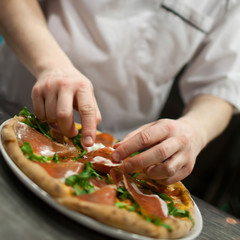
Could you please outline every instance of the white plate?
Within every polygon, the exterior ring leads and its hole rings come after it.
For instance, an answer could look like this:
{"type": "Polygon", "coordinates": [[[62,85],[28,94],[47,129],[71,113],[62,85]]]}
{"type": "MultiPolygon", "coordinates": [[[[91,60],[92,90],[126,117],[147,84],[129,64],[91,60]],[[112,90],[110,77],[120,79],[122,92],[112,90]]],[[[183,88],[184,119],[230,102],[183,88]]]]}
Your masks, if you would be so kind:
{"type": "MultiPolygon", "coordinates": [[[[79,223],[92,229],[102,233],[119,239],[130,240],[156,240],[156,239],[143,236],[131,233],[118,229],[105,225],[91,218],[77,212],[71,210],[57,203],[53,198],[40,188],[25,175],[15,164],[8,155],[3,147],[1,137],[0,138],[0,149],[5,160],[8,165],[17,177],[34,193],[48,204],[57,210],[79,223]]],[[[200,212],[197,206],[194,201],[195,217],[195,224],[193,228],[185,237],[181,238],[181,240],[191,240],[196,238],[200,233],[202,229],[202,217],[200,212]]],[[[2,128],[7,121],[5,121],[0,128],[0,136],[2,128]]]]}

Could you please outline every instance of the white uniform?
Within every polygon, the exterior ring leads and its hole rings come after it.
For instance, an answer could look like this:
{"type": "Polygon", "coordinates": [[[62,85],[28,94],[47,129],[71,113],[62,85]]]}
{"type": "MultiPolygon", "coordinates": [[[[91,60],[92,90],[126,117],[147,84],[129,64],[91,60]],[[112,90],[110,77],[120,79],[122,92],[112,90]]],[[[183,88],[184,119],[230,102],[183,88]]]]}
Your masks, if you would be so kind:
{"type": "MultiPolygon", "coordinates": [[[[50,30],[62,48],[77,68],[91,80],[94,86],[97,100],[103,119],[100,129],[111,132],[120,138],[137,127],[157,119],[167,99],[174,77],[187,63],[187,69],[181,80],[181,90],[183,99],[187,102],[194,96],[198,94],[213,94],[227,100],[235,106],[237,112],[240,108],[240,1],[236,0],[122,0],[48,0],[46,6],[46,16],[50,30]]],[[[31,89],[35,80],[10,52],[7,46],[3,46],[0,55],[0,98],[5,98],[21,106],[28,106],[31,110],[31,89]]]]}

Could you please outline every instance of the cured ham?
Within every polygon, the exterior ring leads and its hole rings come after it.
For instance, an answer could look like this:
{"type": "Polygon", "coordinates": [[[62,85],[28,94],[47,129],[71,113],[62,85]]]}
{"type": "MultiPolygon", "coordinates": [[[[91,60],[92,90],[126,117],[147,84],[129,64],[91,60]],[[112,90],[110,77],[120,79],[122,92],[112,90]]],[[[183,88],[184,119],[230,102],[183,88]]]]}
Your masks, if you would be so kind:
{"type": "Polygon", "coordinates": [[[112,147],[114,142],[114,138],[111,134],[105,133],[101,133],[97,135],[96,138],[95,143],[102,143],[104,146],[108,147],[112,147]]]}
{"type": "Polygon", "coordinates": [[[55,142],[46,136],[45,136],[34,129],[30,127],[24,123],[20,122],[17,122],[14,129],[18,140],[21,144],[26,142],[30,143],[31,146],[34,153],[42,156],[46,156],[49,157],[54,155],[55,154],[59,157],[77,157],[78,155],[78,151],[70,139],[65,145],[61,144],[59,144],[55,142]]]}
{"type": "Polygon", "coordinates": [[[153,216],[159,217],[162,218],[166,218],[168,215],[168,208],[166,202],[161,199],[158,195],[154,194],[146,194],[142,193],[135,183],[129,181],[128,176],[124,174],[123,176],[124,182],[126,188],[132,196],[136,202],[140,205],[143,211],[153,216]]]}
{"type": "Polygon", "coordinates": [[[113,182],[117,187],[124,186],[123,179],[123,169],[120,167],[114,167],[116,168],[112,168],[110,171],[110,176],[113,182]]]}
{"type": "Polygon", "coordinates": [[[81,200],[90,202],[102,204],[114,206],[115,205],[116,191],[116,186],[112,185],[108,185],[98,190],[93,193],[89,194],[78,195],[77,198],[81,199],[81,200]]]}
{"type": "Polygon", "coordinates": [[[63,180],[73,175],[78,174],[82,172],[84,168],[84,164],[80,162],[78,162],[71,160],[62,160],[58,163],[52,162],[48,163],[44,163],[36,162],[38,164],[47,171],[47,173],[51,176],[55,178],[58,178],[63,180]]]}
{"type": "Polygon", "coordinates": [[[98,189],[102,188],[108,185],[106,181],[101,179],[97,177],[93,177],[95,178],[91,178],[90,181],[90,182],[93,186],[94,184],[95,190],[98,189]]]}
{"type": "Polygon", "coordinates": [[[120,166],[123,163],[116,163],[112,161],[112,154],[114,150],[112,148],[108,147],[104,147],[90,152],[83,157],[85,157],[84,161],[90,161],[92,164],[92,166],[94,169],[103,173],[110,173],[110,171],[112,168],[120,166]]]}

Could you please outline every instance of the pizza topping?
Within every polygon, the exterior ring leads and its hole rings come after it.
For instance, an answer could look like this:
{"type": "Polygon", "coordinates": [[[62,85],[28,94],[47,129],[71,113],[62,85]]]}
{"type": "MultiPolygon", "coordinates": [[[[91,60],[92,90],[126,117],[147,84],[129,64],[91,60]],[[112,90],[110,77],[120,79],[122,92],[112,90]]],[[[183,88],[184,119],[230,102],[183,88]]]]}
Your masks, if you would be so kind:
{"type": "Polygon", "coordinates": [[[95,151],[100,149],[105,148],[105,147],[106,146],[101,143],[94,143],[91,147],[87,147],[87,152],[90,152],[95,151]]]}
{"type": "Polygon", "coordinates": [[[90,194],[87,194],[76,196],[80,199],[84,201],[92,202],[102,204],[114,206],[115,205],[116,191],[116,186],[112,185],[108,185],[90,194]]]}
{"type": "Polygon", "coordinates": [[[112,168],[117,167],[121,165],[121,163],[115,163],[112,161],[112,157],[113,149],[109,147],[105,147],[97,150],[93,151],[90,152],[85,155],[84,156],[85,159],[81,159],[80,161],[89,161],[92,163],[92,167],[96,170],[100,172],[108,174],[112,168]]]}
{"type": "Polygon", "coordinates": [[[40,121],[36,118],[34,114],[30,113],[27,108],[28,107],[25,107],[20,111],[19,116],[21,116],[25,117],[25,120],[23,122],[27,125],[33,128],[37,131],[41,133],[45,136],[51,139],[52,139],[51,134],[50,136],[50,131],[49,126],[47,122],[44,122],[40,123],[40,121]]]}
{"type": "Polygon", "coordinates": [[[114,163],[110,160],[106,158],[99,156],[97,156],[93,158],[92,163],[98,163],[102,164],[106,166],[112,167],[116,167],[121,165],[121,163],[114,163]]]}
{"type": "Polygon", "coordinates": [[[60,164],[53,163],[55,162],[45,163],[37,163],[46,170],[49,175],[55,178],[59,178],[62,182],[63,181],[67,178],[73,175],[78,174],[82,172],[84,168],[84,164],[82,163],[71,160],[62,160],[58,163],[60,164]]]}
{"type": "Polygon", "coordinates": [[[90,182],[93,186],[94,184],[95,189],[99,189],[105,187],[107,184],[108,186],[108,183],[105,179],[97,177],[94,177],[90,179],[90,182]]]}
{"type": "Polygon", "coordinates": [[[141,192],[135,183],[129,181],[127,176],[125,175],[123,175],[124,183],[126,188],[130,193],[134,199],[138,202],[144,212],[146,212],[145,211],[151,215],[162,218],[166,218],[168,215],[168,210],[167,205],[158,195],[154,194],[145,194],[141,192]]]}
{"type": "Polygon", "coordinates": [[[30,143],[26,142],[22,144],[20,148],[21,148],[21,150],[27,159],[28,158],[30,160],[34,160],[38,162],[43,162],[47,163],[52,161],[52,160],[56,162],[58,162],[59,161],[57,156],[56,155],[55,153],[52,157],[42,156],[41,156],[34,154],[31,146],[30,143]]]}
{"type": "Polygon", "coordinates": [[[93,193],[95,189],[94,190],[94,186],[90,181],[91,178],[98,178],[102,180],[104,180],[104,178],[100,175],[91,167],[91,163],[90,162],[86,162],[84,170],[79,174],[74,175],[69,177],[65,180],[65,183],[69,186],[73,186],[76,195],[86,194],[89,193],[93,193]]]}
{"type": "Polygon", "coordinates": [[[44,135],[40,133],[31,127],[21,122],[19,122],[15,124],[15,128],[14,129],[17,137],[21,145],[22,143],[28,142],[31,146],[34,153],[39,155],[48,157],[53,156],[54,156],[55,153],[58,157],[62,157],[66,156],[70,157],[74,157],[78,156],[78,152],[76,148],[74,146],[70,140],[66,145],[60,144],[57,143],[52,140],[44,135]]]}
{"type": "Polygon", "coordinates": [[[116,168],[112,168],[110,171],[110,176],[112,180],[112,181],[117,187],[124,186],[123,179],[123,169],[120,167],[114,167],[116,168]]]}
{"type": "Polygon", "coordinates": [[[183,189],[174,185],[167,186],[159,184],[155,181],[150,179],[142,172],[129,175],[125,174],[121,166],[123,162],[119,163],[114,162],[112,158],[114,139],[112,135],[105,133],[97,134],[95,143],[91,148],[84,149],[81,144],[81,129],[79,129],[78,135],[70,139],[63,136],[56,125],[49,125],[46,123],[41,123],[34,115],[29,113],[27,109],[23,109],[20,114],[26,118],[23,122],[19,122],[15,124],[14,128],[20,147],[26,158],[33,160],[42,167],[43,167],[50,176],[63,182],[70,187],[75,198],[85,201],[101,204],[105,204],[125,209],[128,211],[133,211],[143,217],[144,220],[158,226],[162,226],[171,231],[173,230],[171,226],[166,224],[165,220],[172,217],[179,218],[189,218],[194,226],[194,222],[188,210],[189,199],[183,193],[183,189]]]}
{"type": "Polygon", "coordinates": [[[95,142],[97,144],[101,143],[103,145],[107,147],[111,147],[113,146],[114,138],[111,134],[107,133],[99,133],[101,134],[97,134],[95,142]]]}

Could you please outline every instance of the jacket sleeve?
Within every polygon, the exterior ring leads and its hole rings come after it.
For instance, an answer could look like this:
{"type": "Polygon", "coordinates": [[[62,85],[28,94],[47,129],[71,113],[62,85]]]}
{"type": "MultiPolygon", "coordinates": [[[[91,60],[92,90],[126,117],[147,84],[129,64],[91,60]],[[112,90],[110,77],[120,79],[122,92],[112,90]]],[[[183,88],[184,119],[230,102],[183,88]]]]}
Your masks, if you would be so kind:
{"type": "Polygon", "coordinates": [[[183,75],[180,82],[180,91],[183,99],[186,104],[196,95],[209,94],[214,95],[227,101],[235,107],[235,112],[240,112],[240,26],[240,3],[238,2],[231,6],[226,13],[222,15],[221,19],[215,24],[213,28],[206,37],[205,40],[193,58],[188,65],[186,70],[183,75]]]}

